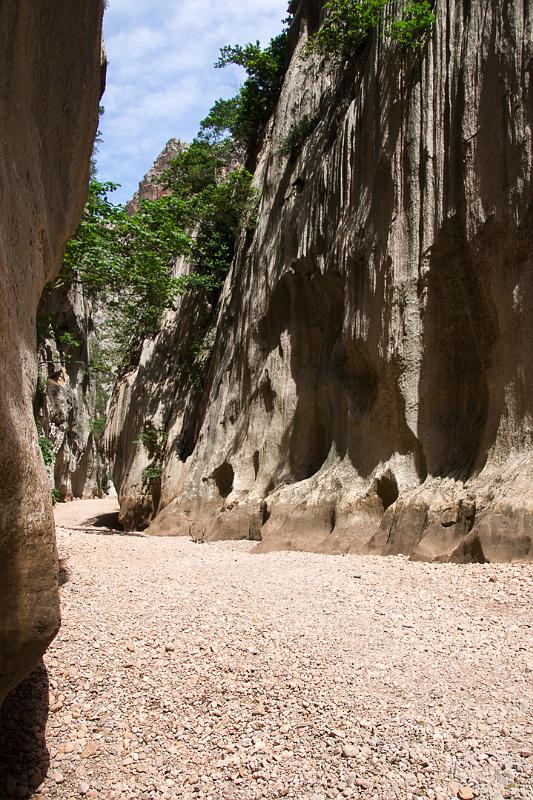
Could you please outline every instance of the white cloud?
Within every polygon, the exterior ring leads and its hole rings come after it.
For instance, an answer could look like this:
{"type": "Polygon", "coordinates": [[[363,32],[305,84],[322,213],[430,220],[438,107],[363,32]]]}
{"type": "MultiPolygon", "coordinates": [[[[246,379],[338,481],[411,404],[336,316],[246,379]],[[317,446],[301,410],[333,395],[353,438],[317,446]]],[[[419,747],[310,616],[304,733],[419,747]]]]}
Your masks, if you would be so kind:
{"type": "Polygon", "coordinates": [[[103,102],[106,112],[102,122],[103,141],[98,158],[99,178],[120,183],[122,188],[115,197],[123,202],[128,198],[170,137],[190,141],[213,102],[220,96],[228,96],[235,92],[243,74],[239,69],[214,70],[213,65],[223,44],[260,40],[264,44],[281,30],[282,20],[286,15],[287,0],[256,0],[243,8],[242,0],[180,0],[110,0],[105,22],[106,46],[109,61],[108,86],[103,102]]]}

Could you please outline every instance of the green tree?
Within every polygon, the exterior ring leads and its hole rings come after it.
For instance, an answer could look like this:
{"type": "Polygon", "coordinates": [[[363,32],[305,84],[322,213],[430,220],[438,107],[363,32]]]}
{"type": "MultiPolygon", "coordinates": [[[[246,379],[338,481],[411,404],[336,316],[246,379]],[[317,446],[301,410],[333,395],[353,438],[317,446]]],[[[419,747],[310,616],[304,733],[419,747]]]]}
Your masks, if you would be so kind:
{"type": "Polygon", "coordinates": [[[56,283],[79,283],[88,295],[107,309],[111,321],[112,337],[119,350],[128,347],[133,338],[139,339],[156,332],[158,322],[164,310],[172,305],[178,289],[172,270],[176,257],[181,253],[191,252],[192,240],[185,230],[187,210],[179,198],[172,196],[151,202],[143,200],[137,213],[130,216],[121,205],[113,205],[109,196],[116,186],[91,180],[88,201],[75,237],[68,243],[64,259],[64,267],[56,283]]]}
{"type": "Polygon", "coordinates": [[[197,139],[171,163],[164,177],[165,185],[173,194],[181,199],[187,209],[186,216],[189,227],[192,232],[192,243],[189,256],[192,269],[189,274],[178,279],[179,290],[183,292],[191,288],[199,288],[209,292],[220,289],[229,270],[234,254],[239,231],[251,223],[256,194],[252,186],[252,175],[243,167],[232,167],[230,158],[231,154],[224,142],[211,143],[197,139]]]}
{"type": "Polygon", "coordinates": [[[242,45],[228,45],[222,48],[220,58],[215,64],[215,68],[223,68],[229,65],[236,65],[245,69],[247,77],[238,94],[232,98],[218,100],[200,126],[200,137],[210,142],[217,142],[229,136],[239,146],[248,152],[254,150],[259,136],[270,116],[279,97],[286,69],[288,48],[288,32],[286,27],[283,32],[273,39],[266,48],[262,48],[259,42],[242,45]]]}
{"type": "Polygon", "coordinates": [[[353,55],[378,25],[382,17],[383,10],[387,4],[388,0],[329,0],[325,4],[325,17],[323,25],[309,40],[307,48],[308,55],[316,53],[322,56],[346,59],[353,55]]]}

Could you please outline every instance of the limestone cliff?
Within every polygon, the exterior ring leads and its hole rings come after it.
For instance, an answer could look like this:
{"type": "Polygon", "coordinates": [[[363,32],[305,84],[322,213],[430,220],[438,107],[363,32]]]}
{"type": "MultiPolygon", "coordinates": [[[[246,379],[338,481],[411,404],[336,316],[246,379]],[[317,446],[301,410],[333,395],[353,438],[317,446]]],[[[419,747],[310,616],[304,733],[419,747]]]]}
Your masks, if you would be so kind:
{"type": "Polygon", "coordinates": [[[39,381],[35,401],[36,417],[44,435],[51,442],[55,458],[52,473],[53,484],[59,500],[64,501],[76,498],[102,497],[108,484],[106,464],[98,446],[98,441],[105,417],[107,394],[106,376],[101,372],[98,361],[100,347],[96,329],[100,314],[80,284],[74,284],[48,289],[43,296],[38,313],[38,331],[44,337],[39,349],[39,381]]]}
{"type": "Polygon", "coordinates": [[[221,299],[208,373],[200,391],[190,394],[178,378],[185,355],[181,345],[190,336],[189,315],[176,315],[171,339],[164,330],[140,366],[117,387],[108,437],[123,502],[139,508],[138,475],[131,473],[135,437],[150,401],[156,402],[164,436],[159,511],[149,530],[155,534],[188,534],[191,530],[204,539],[237,537],[261,540],[257,549],[297,548],[327,552],[405,553],[420,560],[500,560],[533,558],[532,346],[529,334],[533,323],[533,197],[531,183],[533,100],[533,7],[521,1],[472,3],[467,0],[437,0],[434,34],[422,52],[414,54],[375,38],[356,59],[341,68],[310,64],[300,56],[307,37],[320,24],[321,2],[303,0],[294,3],[293,54],[279,102],[266,131],[254,181],[263,195],[254,241],[242,243],[221,299]],[[280,144],[304,117],[317,124],[289,155],[280,144]],[[168,391],[155,390],[162,380],[168,391]]]}
{"type": "Polygon", "coordinates": [[[103,82],[100,39],[102,3],[94,0],[67,0],[53,4],[39,0],[5,0],[0,17],[0,128],[3,143],[0,149],[0,376],[0,643],[0,703],[9,689],[34,667],[59,626],[58,575],[50,491],[38,445],[32,405],[37,378],[35,329],[36,312],[43,287],[60,269],[65,242],[74,233],[83,208],[91,151],[98,120],[98,104],[103,82]]]}

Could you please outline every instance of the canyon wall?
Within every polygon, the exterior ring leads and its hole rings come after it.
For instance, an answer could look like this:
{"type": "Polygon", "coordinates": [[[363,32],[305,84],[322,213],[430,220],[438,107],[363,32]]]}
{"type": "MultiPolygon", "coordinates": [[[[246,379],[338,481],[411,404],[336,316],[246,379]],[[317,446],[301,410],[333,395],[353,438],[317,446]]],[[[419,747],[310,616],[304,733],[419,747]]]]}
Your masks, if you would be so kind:
{"type": "Polygon", "coordinates": [[[103,314],[94,304],[81,284],[74,284],[49,288],[45,291],[38,312],[37,332],[42,338],[38,352],[39,380],[34,404],[36,418],[43,434],[51,444],[55,459],[50,471],[52,484],[58,501],[67,501],[77,498],[103,497],[109,483],[106,464],[98,445],[104,422],[108,396],[108,379],[100,363],[101,346],[96,328],[104,324],[103,314]]]}
{"type": "Polygon", "coordinates": [[[199,391],[181,379],[198,307],[177,314],[155,342],[147,343],[142,363],[116,387],[107,434],[119,494],[133,525],[144,502],[138,470],[138,433],[155,412],[161,435],[161,473],[157,504],[140,513],[154,534],[191,534],[206,541],[233,537],[258,540],[257,552],[289,548],[329,552],[404,553],[415,559],[467,561],[529,559],[533,558],[533,344],[533,197],[531,184],[533,101],[533,7],[521,1],[472,3],[467,0],[437,0],[435,29],[422,52],[405,52],[396,44],[375,37],[358,56],[342,67],[308,61],[301,55],[308,35],[320,24],[321,2],[293,2],[292,55],[279,103],[268,125],[254,180],[263,196],[254,240],[242,242],[224,289],[199,391]],[[316,127],[287,154],[283,142],[297,123],[307,117],[316,127]]]}
{"type": "Polygon", "coordinates": [[[12,687],[35,666],[59,626],[58,574],[50,490],[37,439],[32,403],[37,382],[36,313],[43,287],[60,270],[65,242],[75,231],[85,201],[90,157],[98,120],[98,106],[104,79],[101,54],[102,3],[94,0],[66,0],[52,6],[43,0],[4,0],[0,17],[0,127],[3,145],[0,149],[0,369],[0,567],[0,702],[12,687]]]}

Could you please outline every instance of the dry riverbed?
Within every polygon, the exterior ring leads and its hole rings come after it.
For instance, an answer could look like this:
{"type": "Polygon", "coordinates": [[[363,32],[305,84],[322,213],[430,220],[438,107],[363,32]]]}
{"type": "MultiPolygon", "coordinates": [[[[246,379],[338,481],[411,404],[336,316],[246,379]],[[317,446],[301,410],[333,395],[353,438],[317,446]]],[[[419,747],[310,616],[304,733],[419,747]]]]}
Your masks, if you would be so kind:
{"type": "MultiPolygon", "coordinates": [[[[249,543],[195,544],[187,539],[155,539],[95,529],[79,519],[61,519],[58,533],[60,556],[66,561],[62,592],[63,626],[46,658],[50,707],[45,739],[52,763],[34,798],[127,798],[222,798],[228,800],[288,797],[303,800],[334,798],[408,799],[413,798],[533,798],[533,712],[532,605],[533,567],[524,565],[432,565],[411,563],[404,558],[331,557],[294,553],[251,556],[249,543]]],[[[24,796],[25,782],[37,784],[48,763],[43,753],[27,775],[20,771],[8,784],[5,796],[24,796]]]]}

